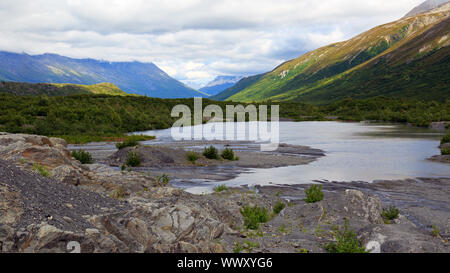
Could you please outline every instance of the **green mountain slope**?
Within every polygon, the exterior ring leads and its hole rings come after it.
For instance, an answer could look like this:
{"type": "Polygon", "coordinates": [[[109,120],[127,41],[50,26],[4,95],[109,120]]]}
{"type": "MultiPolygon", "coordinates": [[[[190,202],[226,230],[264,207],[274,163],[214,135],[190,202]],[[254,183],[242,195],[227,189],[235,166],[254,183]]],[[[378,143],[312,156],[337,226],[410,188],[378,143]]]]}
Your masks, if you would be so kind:
{"type": "Polygon", "coordinates": [[[101,94],[117,96],[127,96],[132,95],[125,92],[120,89],[115,85],[110,83],[103,83],[91,85],[65,84],[53,84],[43,83],[35,84],[15,82],[6,82],[2,81],[0,84],[0,93],[7,93],[15,95],[28,96],[37,96],[41,95],[54,96],[65,96],[79,94],[101,94]]]}
{"type": "Polygon", "coordinates": [[[381,95],[416,98],[437,99],[443,100],[450,99],[448,92],[450,88],[449,77],[449,62],[450,30],[449,24],[450,8],[450,3],[428,13],[406,18],[374,28],[347,41],[338,43],[323,47],[281,65],[258,81],[236,94],[227,100],[247,102],[270,100],[279,101],[286,101],[293,100],[319,104],[327,103],[349,97],[366,98],[381,95]]]}

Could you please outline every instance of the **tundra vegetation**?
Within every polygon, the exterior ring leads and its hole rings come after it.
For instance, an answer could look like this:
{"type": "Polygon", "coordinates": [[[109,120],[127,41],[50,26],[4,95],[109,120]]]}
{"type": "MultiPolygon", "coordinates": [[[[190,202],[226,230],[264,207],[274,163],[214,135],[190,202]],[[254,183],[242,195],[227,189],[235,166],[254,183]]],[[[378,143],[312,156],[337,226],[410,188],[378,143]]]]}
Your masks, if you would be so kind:
{"type": "Polygon", "coordinates": [[[92,164],[94,161],[91,154],[88,152],[81,150],[75,150],[71,152],[71,156],[77,160],[81,162],[79,163],[86,164],[92,164]]]}
{"type": "Polygon", "coordinates": [[[312,186],[308,189],[305,189],[306,198],[304,200],[305,202],[310,203],[314,203],[322,201],[324,198],[324,194],[322,191],[322,185],[310,185],[312,186]]]}

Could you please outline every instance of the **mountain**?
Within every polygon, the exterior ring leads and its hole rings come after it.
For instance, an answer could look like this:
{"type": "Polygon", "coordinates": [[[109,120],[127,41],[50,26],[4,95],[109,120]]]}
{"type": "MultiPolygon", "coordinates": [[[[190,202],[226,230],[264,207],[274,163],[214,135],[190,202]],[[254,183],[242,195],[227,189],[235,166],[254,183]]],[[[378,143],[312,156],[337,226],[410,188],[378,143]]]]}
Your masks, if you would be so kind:
{"type": "Polygon", "coordinates": [[[206,93],[210,95],[215,95],[230,87],[231,87],[236,83],[244,77],[241,76],[219,76],[202,88],[199,89],[199,91],[206,93]]]}
{"type": "Polygon", "coordinates": [[[427,0],[415,8],[405,15],[405,17],[413,16],[427,12],[428,12],[436,8],[445,3],[449,2],[449,0],[427,0]]]}
{"type": "Polygon", "coordinates": [[[100,61],[92,59],[74,59],[54,54],[46,54],[33,56],[26,54],[19,54],[7,52],[0,52],[0,80],[7,81],[35,83],[64,83],[90,85],[106,82],[112,83],[116,85],[125,92],[138,94],[152,97],[169,98],[179,98],[199,96],[205,97],[206,95],[188,87],[182,83],[172,78],[152,63],[128,62],[112,62],[100,61]]]}
{"type": "Polygon", "coordinates": [[[299,101],[317,104],[324,104],[350,97],[357,98],[368,98],[382,95],[394,97],[407,97],[411,98],[443,101],[450,98],[450,39],[450,2],[430,12],[406,18],[374,28],[347,41],[336,43],[320,48],[281,65],[241,91],[227,98],[227,100],[247,102],[271,100],[276,101],[299,101]]]}
{"type": "Polygon", "coordinates": [[[210,98],[210,99],[215,100],[222,101],[240,92],[250,86],[254,83],[260,80],[265,74],[258,74],[260,75],[251,76],[243,78],[235,84],[216,95],[211,97],[210,98]]]}
{"type": "Polygon", "coordinates": [[[118,96],[126,96],[131,95],[119,89],[116,85],[109,83],[103,83],[92,85],[63,84],[54,84],[42,83],[34,84],[18,82],[8,82],[0,81],[0,93],[7,93],[15,95],[28,96],[37,96],[41,95],[54,96],[63,96],[81,94],[102,94],[118,96]]]}

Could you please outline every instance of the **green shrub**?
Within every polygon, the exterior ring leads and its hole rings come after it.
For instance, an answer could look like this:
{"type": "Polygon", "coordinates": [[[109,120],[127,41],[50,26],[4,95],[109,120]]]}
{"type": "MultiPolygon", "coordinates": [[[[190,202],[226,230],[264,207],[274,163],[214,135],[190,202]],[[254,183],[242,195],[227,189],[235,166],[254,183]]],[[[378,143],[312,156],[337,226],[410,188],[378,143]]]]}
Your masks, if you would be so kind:
{"type": "Polygon", "coordinates": [[[441,155],[450,155],[450,148],[442,148],[441,151],[441,155]]]}
{"type": "Polygon", "coordinates": [[[77,160],[81,162],[79,163],[86,164],[91,164],[94,162],[91,154],[88,152],[81,150],[77,151],[75,150],[71,152],[71,156],[77,160]]]}
{"type": "Polygon", "coordinates": [[[441,141],[441,144],[450,143],[450,134],[448,134],[444,136],[441,141]]]}
{"type": "Polygon", "coordinates": [[[328,243],[330,244],[325,245],[325,250],[330,253],[366,253],[365,248],[361,244],[353,230],[349,230],[349,224],[347,219],[343,229],[335,228],[334,234],[336,242],[328,243]]]}
{"type": "Polygon", "coordinates": [[[168,175],[164,174],[162,176],[158,176],[156,179],[156,185],[160,187],[162,187],[168,185],[170,181],[170,177],[169,179],[168,175]]]}
{"type": "Polygon", "coordinates": [[[278,201],[273,208],[273,213],[276,215],[278,215],[286,206],[282,201],[278,201]]]}
{"type": "Polygon", "coordinates": [[[242,215],[244,218],[244,224],[247,229],[257,230],[259,228],[259,224],[268,222],[270,219],[269,213],[268,213],[267,209],[263,207],[258,207],[257,205],[253,207],[249,206],[242,207],[240,211],[242,215]]]}
{"type": "Polygon", "coordinates": [[[305,189],[306,198],[304,200],[305,202],[310,203],[314,203],[322,201],[324,199],[324,195],[322,191],[322,185],[312,185],[309,189],[305,189]]]}
{"type": "Polygon", "coordinates": [[[34,166],[33,167],[32,170],[36,172],[45,177],[50,177],[52,175],[50,171],[44,166],[41,165],[37,163],[36,163],[32,165],[34,166]]]}
{"type": "Polygon", "coordinates": [[[205,148],[203,154],[206,158],[211,159],[219,159],[218,151],[217,150],[214,146],[210,146],[209,148],[205,148]]]}
{"type": "Polygon", "coordinates": [[[228,187],[224,185],[217,185],[219,186],[215,186],[213,190],[215,191],[213,192],[219,193],[225,191],[229,190],[228,189],[228,187]]]}
{"type": "Polygon", "coordinates": [[[126,164],[131,167],[136,167],[140,166],[141,162],[141,158],[139,154],[136,152],[129,152],[127,155],[126,164]]]}
{"type": "Polygon", "coordinates": [[[187,160],[193,163],[194,163],[200,158],[199,154],[195,152],[190,151],[188,152],[187,153],[187,160]]]}
{"type": "Polygon", "coordinates": [[[399,209],[394,206],[392,206],[387,209],[383,209],[382,216],[385,220],[391,221],[397,219],[399,215],[399,209]]]}
{"type": "Polygon", "coordinates": [[[223,151],[221,155],[222,158],[228,160],[232,161],[236,159],[235,158],[234,153],[232,149],[227,148],[224,150],[223,151]]]}
{"type": "Polygon", "coordinates": [[[120,143],[117,143],[116,146],[118,149],[122,149],[128,147],[134,147],[139,145],[138,141],[137,140],[133,138],[130,138],[120,143]]]}
{"type": "Polygon", "coordinates": [[[432,235],[435,237],[440,237],[440,232],[437,226],[435,225],[433,225],[432,230],[432,235]]]}

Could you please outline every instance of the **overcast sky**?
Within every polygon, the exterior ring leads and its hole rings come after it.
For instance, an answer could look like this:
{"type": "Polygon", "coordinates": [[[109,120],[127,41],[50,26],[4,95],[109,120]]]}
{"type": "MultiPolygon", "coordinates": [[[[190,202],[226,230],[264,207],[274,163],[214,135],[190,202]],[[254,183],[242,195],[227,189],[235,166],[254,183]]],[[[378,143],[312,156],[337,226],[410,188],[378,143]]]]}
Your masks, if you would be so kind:
{"type": "Polygon", "coordinates": [[[380,24],[386,23],[400,18],[423,0],[223,0],[41,0],[0,0],[0,50],[33,54],[54,53],[76,58],[92,58],[113,61],[132,61],[153,62],[172,76],[194,87],[199,87],[219,75],[249,75],[269,71],[282,62],[299,56],[305,52],[330,43],[344,40],[380,24]]]}

